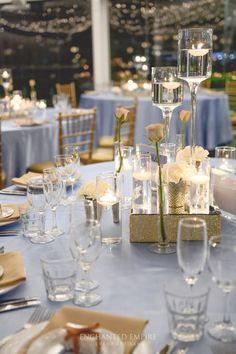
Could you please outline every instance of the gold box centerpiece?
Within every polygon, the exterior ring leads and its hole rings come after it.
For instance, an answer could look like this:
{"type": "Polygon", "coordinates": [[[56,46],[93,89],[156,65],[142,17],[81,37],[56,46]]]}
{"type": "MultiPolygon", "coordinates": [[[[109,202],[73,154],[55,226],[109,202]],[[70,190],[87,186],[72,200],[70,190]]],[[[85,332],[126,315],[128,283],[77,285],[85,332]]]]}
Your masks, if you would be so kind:
{"type": "MultiPolygon", "coordinates": [[[[130,214],[130,242],[135,244],[135,242],[139,243],[158,242],[158,233],[160,229],[159,222],[160,222],[160,218],[159,214],[130,214]]],[[[221,235],[221,215],[220,211],[211,208],[210,214],[170,214],[164,215],[164,220],[166,231],[170,238],[170,242],[176,242],[177,236],[178,223],[180,219],[185,218],[199,217],[205,220],[207,226],[208,238],[214,235],[221,235]]],[[[198,240],[194,233],[190,236],[192,240],[198,240]]]]}

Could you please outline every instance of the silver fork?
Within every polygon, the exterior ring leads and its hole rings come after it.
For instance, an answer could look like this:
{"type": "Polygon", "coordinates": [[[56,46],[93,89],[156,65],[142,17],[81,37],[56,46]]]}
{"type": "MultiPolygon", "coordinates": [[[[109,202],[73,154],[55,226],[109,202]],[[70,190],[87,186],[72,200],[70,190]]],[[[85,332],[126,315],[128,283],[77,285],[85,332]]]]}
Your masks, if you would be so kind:
{"type": "Polygon", "coordinates": [[[37,306],[36,308],[31,315],[28,320],[24,325],[22,328],[22,329],[26,329],[32,327],[32,326],[41,322],[46,321],[51,317],[51,312],[45,307],[41,306],[37,306]]]}
{"type": "Polygon", "coordinates": [[[36,308],[31,315],[28,320],[24,325],[22,328],[21,328],[16,332],[6,337],[2,340],[0,342],[0,348],[1,350],[2,346],[14,337],[14,335],[21,331],[21,330],[31,328],[32,326],[37,324],[41,322],[49,320],[52,314],[51,313],[46,307],[41,306],[37,306],[36,308]]]}

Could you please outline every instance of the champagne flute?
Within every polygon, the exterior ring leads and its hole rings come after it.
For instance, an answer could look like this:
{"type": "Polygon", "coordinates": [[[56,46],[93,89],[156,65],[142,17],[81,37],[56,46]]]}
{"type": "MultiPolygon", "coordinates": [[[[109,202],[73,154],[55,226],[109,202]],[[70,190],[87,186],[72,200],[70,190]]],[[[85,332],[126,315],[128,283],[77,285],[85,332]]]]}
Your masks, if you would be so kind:
{"type": "Polygon", "coordinates": [[[165,133],[167,143],[169,140],[169,133],[170,123],[173,111],[178,106],[182,105],[183,99],[183,83],[179,79],[177,75],[177,67],[152,67],[152,102],[154,106],[156,106],[162,110],[164,120],[165,124],[166,134],[165,133]]]}
{"type": "Polygon", "coordinates": [[[76,181],[76,180],[79,176],[80,163],[79,150],[79,146],[77,145],[68,145],[64,147],[65,154],[70,155],[72,155],[73,160],[72,173],[70,177],[71,185],[71,195],[70,200],[75,202],[76,198],[74,195],[74,185],[76,181]]]}
{"type": "MultiPolygon", "coordinates": [[[[70,221],[70,225],[71,229],[75,226],[78,221],[78,219],[80,220],[84,219],[95,220],[97,215],[94,214],[98,214],[96,212],[96,208],[95,204],[93,200],[83,199],[72,203],[71,208],[70,221]]],[[[88,287],[92,290],[96,289],[99,285],[97,281],[89,278],[89,274],[87,273],[86,275],[82,274],[80,278],[81,279],[76,280],[75,285],[75,290],[81,291],[88,287]]],[[[71,247],[71,252],[74,259],[76,259],[76,255],[73,251],[73,247],[71,247]]]]}
{"type": "Polygon", "coordinates": [[[183,273],[186,282],[191,288],[195,285],[200,275],[204,269],[207,257],[207,230],[206,223],[204,220],[197,217],[192,217],[190,218],[184,218],[180,220],[178,225],[177,240],[177,255],[178,263],[180,268],[183,273]]]}
{"type": "Polygon", "coordinates": [[[39,235],[30,238],[30,242],[38,244],[43,244],[51,242],[55,239],[54,238],[52,234],[46,234],[45,231],[45,219],[46,201],[43,186],[43,179],[40,175],[40,177],[32,177],[27,185],[27,198],[29,202],[37,213],[39,214],[41,222],[40,221],[40,226],[39,235]]]}
{"type": "Polygon", "coordinates": [[[68,203],[66,189],[66,187],[68,180],[72,174],[73,172],[73,156],[71,155],[66,154],[62,154],[60,155],[56,155],[55,158],[55,165],[62,180],[63,187],[62,196],[62,203],[63,205],[67,205],[68,203]]]}
{"type": "MultiPolygon", "coordinates": [[[[101,234],[100,225],[98,221],[90,219],[80,218],[77,222],[72,224],[71,231],[70,248],[73,256],[85,274],[89,274],[90,269],[92,265],[98,258],[100,254],[101,250],[101,234]]],[[[92,292],[88,281],[87,284],[83,291],[75,292],[74,303],[79,306],[86,307],[94,306],[102,301],[102,297],[98,294],[92,292]]]]}
{"type": "Polygon", "coordinates": [[[214,338],[223,342],[231,342],[236,341],[236,325],[230,320],[229,305],[230,293],[236,286],[236,236],[228,234],[222,234],[221,236],[217,236],[211,237],[209,242],[208,263],[208,267],[210,272],[212,276],[212,279],[225,294],[225,302],[223,320],[220,322],[216,322],[212,327],[208,329],[208,333],[214,338]]]}
{"type": "Polygon", "coordinates": [[[194,152],[194,148],[196,145],[196,96],[200,83],[210,77],[212,72],[212,29],[194,28],[188,29],[180,29],[178,35],[178,74],[179,78],[187,82],[189,86],[191,94],[191,105],[192,109],[191,126],[191,135],[190,139],[192,159],[194,152]]]}
{"type": "Polygon", "coordinates": [[[58,228],[56,216],[56,211],[60,201],[62,190],[62,181],[56,169],[54,168],[43,169],[43,187],[46,200],[46,201],[50,208],[52,212],[52,228],[49,233],[55,237],[62,235],[64,233],[58,228]]]}

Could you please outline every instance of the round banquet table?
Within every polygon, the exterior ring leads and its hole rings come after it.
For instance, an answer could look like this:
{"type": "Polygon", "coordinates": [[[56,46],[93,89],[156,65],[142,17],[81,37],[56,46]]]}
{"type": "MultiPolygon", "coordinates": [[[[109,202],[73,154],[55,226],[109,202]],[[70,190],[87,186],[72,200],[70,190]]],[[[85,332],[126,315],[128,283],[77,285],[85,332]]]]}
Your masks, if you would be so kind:
{"type": "MultiPolygon", "coordinates": [[[[114,247],[110,254],[105,248],[92,268],[91,274],[93,278],[99,280],[100,286],[97,290],[103,296],[103,301],[93,309],[122,315],[135,316],[150,320],[145,332],[155,353],[163,347],[170,339],[163,289],[163,283],[166,281],[171,283],[180,272],[178,268],[176,254],[168,255],[157,255],[149,252],[147,244],[129,244],[129,238],[128,215],[123,213],[123,240],[122,245],[114,247]]],[[[72,300],[65,303],[51,302],[47,299],[40,267],[40,257],[48,250],[61,250],[65,253],[68,252],[69,230],[69,221],[70,207],[59,207],[57,217],[60,227],[65,231],[65,235],[61,236],[52,243],[47,245],[34,245],[27,239],[21,236],[0,237],[0,244],[4,244],[6,251],[19,250],[23,255],[27,276],[26,282],[10,293],[1,296],[0,301],[10,298],[29,297],[38,297],[43,305],[47,306],[51,311],[55,311],[63,305],[73,305],[72,300]]],[[[32,307],[8,312],[0,313],[0,339],[16,331],[23,326],[32,312],[32,307]]],[[[219,354],[236,353],[235,344],[223,344],[213,340],[207,334],[198,342],[188,344],[191,354],[208,354],[215,353],[219,354]]],[[[210,323],[218,319],[222,319],[223,305],[223,293],[211,281],[207,268],[201,276],[201,282],[211,287],[210,297],[208,307],[208,317],[210,323]]],[[[101,164],[91,165],[81,167],[82,176],[78,186],[89,180],[94,179],[99,172],[113,169],[113,163],[105,163],[101,164]]],[[[24,201],[26,197],[0,196],[1,202],[14,203],[19,203],[24,201]]],[[[230,307],[232,319],[236,321],[236,291],[232,292],[230,307]]],[[[222,227],[224,231],[236,232],[235,224],[222,218],[222,227]]],[[[19,224],[4,226],[8,229],[21,227],[19,224]]]]}
{"type": "Polygon", "coordinates": [[[41,161],[50,160],[58,153],[58,125],[55,119],[55,110],[49,107],[46,111],[46,118],[47,122],[36,126],[19,126],[16,124],[14,119],[6,120],[2,120],[2,140],[3,162],[3,166],[6,176],[6,185],[9,185],[12,177],[19,177],[25,173],[27,166],[33,163],[41,161]]]}
{"type": "MultiPolygon", "coordinates": [[[[197,108],[196,131],[196,143],[210,150],[214,150],[215,147],[232,141],[232,128],[229,116],[228,96],[219,92],[215,92],[208,90],[200,89],[197,95],[197,108]]],[[[132,97],[125,96],[120,94],[108,93],[102,93],[98,94],[82,94],[80,100],[80,108],[90,108],[97,107],[96,140],[97,144],[99,136],[106,135],[114,135],[114,130],[115,120],[114,116],[115,108],[119,105],[127,106],[132,104],[132,97]]],[[[138,97],[136,118],[135,143],[148,143],[145,131],[145,126],[149,124],[163,121],[161,111],[159,108],[153,106],[150,97],[138,97]]],[[[184,97],[183,105],[175,109],[171,122],[170,129],[170,141],[175,142],[175,137],[181,130],[181,125],[178,116],[178,112],[183,109],[190,110],[190,95],[186,89],[184,97]]],[[[190,132],[190,123],[186,127],[186,144],[189,144],[190,132]]]]}

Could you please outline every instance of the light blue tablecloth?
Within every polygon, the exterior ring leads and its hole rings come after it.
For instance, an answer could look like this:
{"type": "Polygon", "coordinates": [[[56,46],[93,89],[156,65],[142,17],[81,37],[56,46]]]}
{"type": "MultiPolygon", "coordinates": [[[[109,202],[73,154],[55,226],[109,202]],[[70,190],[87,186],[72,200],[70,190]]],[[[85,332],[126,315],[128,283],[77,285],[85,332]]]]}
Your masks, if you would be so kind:
{"type": "MultiPolygon", "coordinates": [[[[150,253],[146,244],[129,244],[128,239],[129,230],[126,213],[124,214],[123,231],[123,241],[122,246],[116,246],[110,254],[104,250],[96,263],[92,268],[92,277],[100,282],[99,292],[103,298],[103,302],[93,309],[112,313],[142,317],[149,320],[145,332],[148,336],[155,353],[166,343],[170,341],[163,290],[163,282],[171,283],[179,274],[176,254],[164,256],[150,253]]],[[[69,234],[57,238],[56,242],[46,245],[32,245],[28,239],[18,236],[4,237],[0,236],[0,244],[4,244],[6,251],[20,250],[23,254],[27,275],[27,281],[12,292],[2,296],[0,300],[11,298],[37,296],[50,310],[55,311],[64,304],[72,305],[71,301],[64,303],[53,303],[47,300],[40,265],[40,257],[48,250],[59,250],[65,254],[68,250],[68,242],[69,234]]],[[[24,309],[0,314],[0,338],[18,330],[27,320],[34,309],[24,309]]],[[[207,268],[201,276],[201,282],[212,287],[208,307],[208,317],[210,321],[222,318],[223,304],[223,293],[211,281],[207,268]]],[[[200,342],[190,344],[192,354],[224,354],[235,353],[235,343],[229,352],[230,345],[221,344],[210,339],[206,334],[200,342]]],[[[82,166],[82,177],[80,183],[94,179],[99,172],[113,169],[113,163],[82,166]]],[[[58,210],[58,223],[68,234],[69,226],[69,209],[64,207],[58,210]]],[[[236,321],[236,295],[233,291],[230,306],[232,318],[236,321]]],[[[24,202],[24,197],[0,196],[2,202],[24,202]]],[[[235,226],[227,221],[223,220],[223,230],[235,232],[235,226]]],[[[19,224],[13,224],[10,228],[17,228],[19,224]]]]}
{"type": "MultiPolygon", "coordinates": [[[[232,129],[229,117],[228,96],[220,93],[209,93],[208,91],[200,90],[197,96],[197,109],[196,130],[197,136],[196,140],[197,144],[202,146],[212,151],[216,146],[230,142],[232,138],[232,129]]],[[[121,95],[116,95],[112,93],[104,94],[83,94],[80,99],[80,107],[85,108],[97,107],[96,140],[97,144],[99,136],[106,135],[110,135],[114,134],[114,127],[115,121],[114,114],[116,106],[121,105],[130,105],[133,98],[121,95]]],[[[139,97],[138,100],[136,122],[135,143],[147,143],[145,128],[147,124],[163,121],[161,112],[159,108],[152,106],[151,98],[147,97],[139,97]]],[[[183,105],[174,111],[170,127],[170,140],[174,143],[176,134],[180,133],[181,127],[178,117],[178,112],[183,109],[190,110],[190,96],[187,91],[185,94],[183,105]]],[[[189,144],[190,128],[190,124],[187,125],[186,144],[189,144]]]]}
{"type": "Polygon", "coordinates": [[[33,163],[48,160],[52,160],[54,156],[58,153],[58,125],[54,117],[55,110],[49,108],[46,115],[47,123],[40,126],[22,127],[17,126],[14,119],[10,120],[2,121],[2,143],[3,163],[3,167],[6,174],[6,184],[9,185],[12,177],[18,177],[25,173],[27,166],[33,163]]]}

